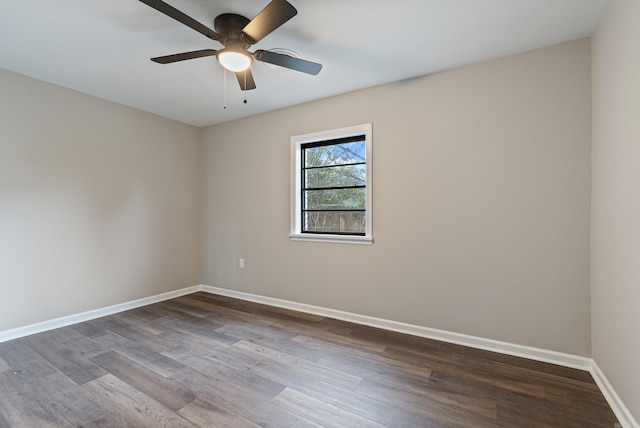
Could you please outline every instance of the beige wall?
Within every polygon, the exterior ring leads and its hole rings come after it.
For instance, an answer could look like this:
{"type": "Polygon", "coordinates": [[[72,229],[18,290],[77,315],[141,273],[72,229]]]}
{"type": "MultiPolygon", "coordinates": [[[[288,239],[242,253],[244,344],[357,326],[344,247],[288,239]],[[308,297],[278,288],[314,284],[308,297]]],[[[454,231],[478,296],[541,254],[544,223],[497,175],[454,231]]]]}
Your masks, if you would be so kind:
{"type": "Polygon", "coordinates": [[[585,356],[590,355],[590,306],[589,277],[591,94],[589,39],[585,39],[412,80],[373,88],[204,129],[203,186],[204,215],[203,278],[205,284],[388,319],[585,356]],[[374,246],[289,241],[289,200],[290,136],[373,122],[374,246]],[[245,258],[246,269],[238,269],[239,257],[245,258]]]}
{"type": "Polygon", "coordinates": [[[200,280],[200,131],[195,128],[32,79],[0,69],[0,331],[198,284],[200,280]]]}
{"type": "Polygon", "coordinates": [[[592,263],[592,325],[593,357],[635,418],[640,422],[640,113],[640,51],[638,43],[640,39],[640,3],[636,0],[618,0],[614,4],[607,17],[593,38],[593,128],[592,263]]]}
{"type": "Polygon", "coordinates": [[[377,87],[201,130],[9,72],[0,71],[0,331],[140,298],[200,283],[569,353],[593,357],[636,419],[640,419],[640,305],[640,191],[640,57],[638,53],[640,3],[634,0],[618,0],[593,39],[591,64],[589,40],[585,39],[407,81],[377,87]],[[374,246],[289,241],[289,137],[295,135],[371,122],[374,127],[374,246]],[[247,262],[244,271],[237,268],[240,256],[247,262]]]}
{"type": "Polygon", "coordinates": [[[590,354],[589,317],[590,87],[590,45],[587,39],[331,98],[205,129],[201,148],[200,130],[5,71],[0,71],[0,208],[0,331],[204,282],[210,285],[585,356],[590,354]],[[370,122],[374,125],[374,246],[288,241],[290,136],[370,122]],[[238,257],[246,259],[246,269],[238,269],[238,257]]]}

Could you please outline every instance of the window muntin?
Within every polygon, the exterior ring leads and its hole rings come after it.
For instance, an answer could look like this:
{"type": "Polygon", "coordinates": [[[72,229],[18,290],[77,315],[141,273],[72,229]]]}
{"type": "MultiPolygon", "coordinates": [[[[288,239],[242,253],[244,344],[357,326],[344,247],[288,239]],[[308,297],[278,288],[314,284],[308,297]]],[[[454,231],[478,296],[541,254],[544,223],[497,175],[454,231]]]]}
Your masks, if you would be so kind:
{"type": "Polygon", "coordinates": [[[369,244],[373,243],[371,218],[371,156],[372,150],[371,123],[353,127],[292,137],[292,181],[291,204],[292,210],[290,239],[295,240],[360,243],[369,244]]]}
{"type": "Polygon", "coordinates": [[[323,182],[328,179],[332,180],[336,185],[357,184],[366,185],[366,164],[357,164],[355,165],[341,165],[330,167],[308,168],[305,175],[306,181],[306,187],[321,187],[323,182]],[[347,180],[343,180],[343,178],[347,178],[347,180]]]}
{"type": "Polygon", "coordinates": [[[359,235],[364,236],[366,232],[366,141],[365,134],[338,139],[301,144],[302,166],[301,205],[302,233],[359,235]]]}

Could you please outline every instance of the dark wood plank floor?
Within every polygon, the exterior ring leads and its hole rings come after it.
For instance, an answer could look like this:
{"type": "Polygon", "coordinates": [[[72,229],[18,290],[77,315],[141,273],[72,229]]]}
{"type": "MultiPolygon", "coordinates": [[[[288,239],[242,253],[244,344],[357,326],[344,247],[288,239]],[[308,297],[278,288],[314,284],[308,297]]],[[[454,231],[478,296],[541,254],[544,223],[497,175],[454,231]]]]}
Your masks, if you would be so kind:
{"type": "Polygon", "coordinates": [[[615,427],[616,419],[588,372],[580,371],[295,312],[204,293],[197,293],[168,301],[0,344],[0,427],[258,427],[566,427],[615,427]]]}

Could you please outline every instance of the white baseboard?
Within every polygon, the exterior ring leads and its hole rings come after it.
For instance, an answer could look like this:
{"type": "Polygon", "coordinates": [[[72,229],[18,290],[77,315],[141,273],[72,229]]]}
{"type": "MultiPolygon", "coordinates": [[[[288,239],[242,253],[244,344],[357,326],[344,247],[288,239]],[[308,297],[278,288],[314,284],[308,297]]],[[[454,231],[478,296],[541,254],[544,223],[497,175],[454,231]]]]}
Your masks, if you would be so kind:
{"type": "Polygon", "coordinates": [[[164,293],[157,295],[93,310],[58,318],[21,327],[5,331],[0,331],[0,343],[38,333],[59,328],[128,310],[166,300],[193,293],[202,290],[200,285],[194,286],[164,293]]]}
{"type": "Polygon", "coordinates": [[[619,421],[622,428],[640,428],[637,422],[615,391],[593,359],[584,357],[478,337],[372,317],[331,309],[263,296],[216,287],[202,285],[201,290],[205,292],[298,311],[333,318],[355,323],[403,333],[505,354],[582,370],[589,371],[619,421]]]}
{"type": "Polygon", "coordinates": [[[0,331],[0,343],[10,340],[90,320],[158,302],[201,291],[308,313],[417,336],[530,359],[588,371],[592,371],[592,360],[588,358],[510,343],[415,325],[300,303],[221,288],[204,285],[198,285],[102,308],[45,321],[5,331],[0,331]]]}
{"type": "Polygon", "coordinates": [[[202,285],[201,289],[206,292],[244,300],[313,314],[398,332],[500,353],[582,370],[590,371],[592,367],[592,359],[584,357],[510,343],[462,334],[362,315],[300,303],[273,298],[211,286],[202,285]]]}
{"type": "Polygon", "coordinates": [[[500,353],[582,370],[589,371],[611,407],[623,428],[640,428],[637,422],[622,401],[596,363],[589,358],[468,335],[362,315],[300,303],[205,285],[198,285],[81,313],[63,317],[5,331],[0,331],[0,343],[26,336],[82,322],[201,291],[239,299],[332,318],[388,330],[500,353]]]}
{"type": "Polygon", "coordinates": [[[640,426],[613,388],[608,380],[595,361],[593,361],[592,366],[591,373],[600,390],[609,404],[621,425],[622,428],[640,428],[640,426]]]}

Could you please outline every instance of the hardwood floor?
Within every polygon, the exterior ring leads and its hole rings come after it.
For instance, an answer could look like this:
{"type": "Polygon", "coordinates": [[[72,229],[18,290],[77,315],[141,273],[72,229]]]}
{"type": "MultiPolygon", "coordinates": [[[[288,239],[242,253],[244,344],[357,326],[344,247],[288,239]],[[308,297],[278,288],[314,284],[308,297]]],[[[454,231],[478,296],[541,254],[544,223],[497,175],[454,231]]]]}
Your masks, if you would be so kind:
{"type": "Polygon", "coordinates": [[[270,307],[204,293],[197,293],[168,301],[0,344],[0,427],[257,427],[295,428],[316,427],[616,427],[616,419],[588,372],[586,372],[371,328],[327,318],[270,307]]]}

